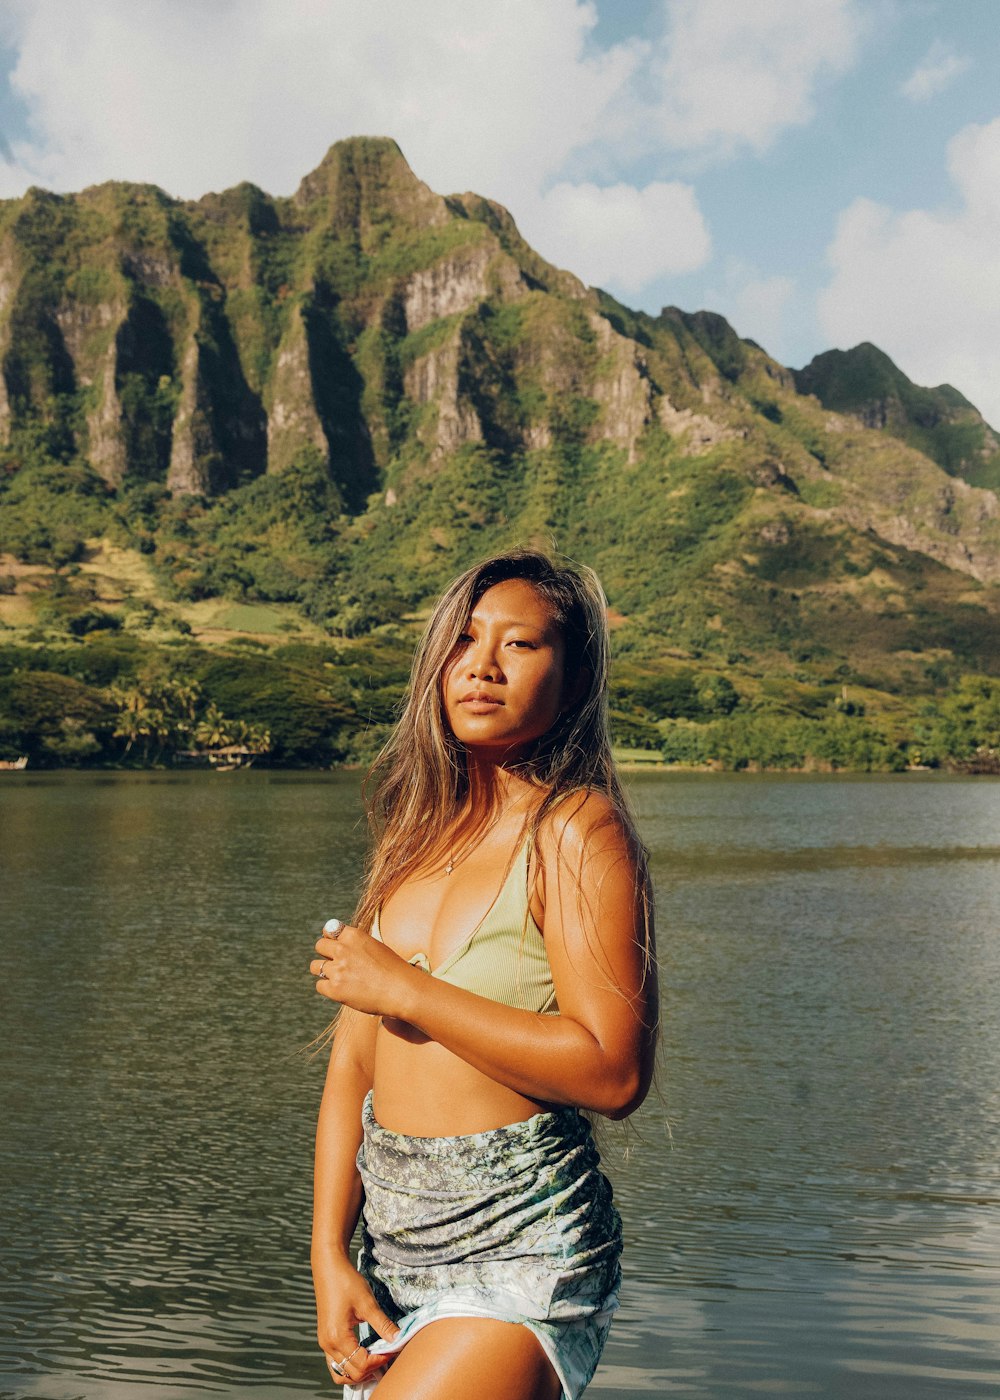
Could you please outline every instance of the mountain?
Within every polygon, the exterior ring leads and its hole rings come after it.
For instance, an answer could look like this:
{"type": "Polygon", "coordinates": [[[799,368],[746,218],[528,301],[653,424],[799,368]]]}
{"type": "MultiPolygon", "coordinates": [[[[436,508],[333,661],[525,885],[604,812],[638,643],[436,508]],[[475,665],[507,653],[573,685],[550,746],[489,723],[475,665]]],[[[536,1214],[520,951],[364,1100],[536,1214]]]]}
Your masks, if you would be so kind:
{"type": "Polygon", "coordinates": [[[815,395],[823,406],[855,417],[867,427],[882,429],[923,452],[951,475],[960,477],[972,484],[1000,491],[1000,440],[973,405],[949,384],[927,389],[913,384],[884,352],[866,341],[848,351],[832,350],[816,356],[805,368],[792,372],[798,392],[815,395]]]}
{"type": "MultiPolygon", "coordinates": [[[[275,198],[248,184],[194,201],[175,200],[153,186],[110,183],[65,196],[35,190],[0,205],[0,617],[0,640],[37,649],[67,636],[77,648],[112,633],[145,646],[253,644],[345,642],[418,615],[449,575],[483,553],[518,541],[550,544],[599,569],[612,603],[622,696],[652,695],[663,678],[728,675],[749,702],[799,708],[826,704],[850,681],[887,715],[964,671],[1000,672],[1000,499],[991,488],[996,436],[954,389],[918,390],[874,346],[821,357],[796,374],[709,311],[637,313],[537,256],[503,207],[473,194],[439,197],[415,176],[392,140],[362,137],[336,144],[290,198],[275,198]]],[[[654,721],[672,712],[663,700],[635,705],[654,721]]]]}

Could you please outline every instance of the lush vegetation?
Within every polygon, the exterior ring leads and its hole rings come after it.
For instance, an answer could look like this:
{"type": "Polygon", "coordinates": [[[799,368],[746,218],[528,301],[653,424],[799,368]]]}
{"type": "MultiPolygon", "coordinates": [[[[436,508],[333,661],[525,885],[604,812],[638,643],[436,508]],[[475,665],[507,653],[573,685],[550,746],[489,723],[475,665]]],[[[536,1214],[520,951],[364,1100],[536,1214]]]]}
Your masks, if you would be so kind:
{"type": "MultiPolygon", "coordinates": [[[[414,630],[387,624],[360,642],[200,645],[181,638],[154,646],[132,634],[101,629],[54,643],[0,645],[0,759],[28,755],[32,766],[137,765],[186,763],[229,746],[242,746],[262,764],[321,766],[368,762],[384,741],[405,691],[414,630]]],[[[1000,770],[1000,680],[969,675],[936,696],[885,706],[886,696],[854,687],[818,686],[736,673],[743,690],[726,674],[687,664],[656,672],[637,667],[627,652],[616,660],[611,720],[617,744],[637,757],[683,766],[728,768],[896,771],[911,767],[948,767],[977,771],[1000,770]],[[862,694],[876,702],[870,713],[862,694]]]]}
{"type": "Polygon", "coordinates": [[[951,474],[962,477],[975,485],[1000,489],[1000,443],[973,406],[951,385],[926,388],[913,384],[883,352],[866,342],[848,351],[825,351],[794,376],[800,392],[815,395],[824,406],[842,412],[857,413],[874,426],[881,427],[929,456],[951,474]]]}
{"type": "Polygon", "coordinates": [[[32,764],[176,762],[235,747],[265,764],[360,762],[378,747],[398,706],[419,621],[444,581],[479,556],[518,543],[539,543],[597,568],[610,598],[616,656],[612,716],[622,750],[668,762],[729,766],[886,768],[943,763],[989,765],[1000,654],[1000,514],[945,473],[988,482],[992,433],[954,389],[919,390],[873,347],[819,359],[797,379],[711,312],[636,313],[548,265],[523,242],[507,212],[472,195],[441,200],[414,177],[392,141],[340,142],[291,199],[275,199],[248,184],[186,204],[148,186],[107,185],[64,197],[37,191],[0,205],[0,260],[9,289],[0,316],[0,758],[28,754],[32,764]],[[828,405],[885,422],[880,432],[830,421],[828,405]]]}
{"type": "Polygon", "coordinates": [[[190,761],[230,746],[244,747],[261,762],[289,766],[320,766],[369,760],[380,746],[403,692],[409,661],[409,646],[385,632],[375,643],[346,653],[333,646],[318,647],[289,644],[268,650],[246,645],[223,650],[183,643],[152,648],[128,637],[91,634],[86,644],[0,646],[0,759],[27,755],[32,766],[114,765],[139,766],[190,761]]]}

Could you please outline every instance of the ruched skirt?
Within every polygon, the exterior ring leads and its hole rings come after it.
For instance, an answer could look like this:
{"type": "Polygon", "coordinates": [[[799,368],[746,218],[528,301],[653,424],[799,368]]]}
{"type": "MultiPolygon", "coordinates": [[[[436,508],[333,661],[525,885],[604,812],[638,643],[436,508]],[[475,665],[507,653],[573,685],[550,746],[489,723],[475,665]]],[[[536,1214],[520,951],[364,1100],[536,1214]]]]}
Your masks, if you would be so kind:
{"type": "MultiPolygon", "coordinates": [[[[391,1345],[375,1342],[370,1351],[394,1353],[420,1328],[441,1317],[482,1317],[523,1324],[535,1334],[561,1380],[565,1400],[578,1400],[596,1369],[618,1301],[622,1226],[586,1119],[574,1108],[563,1107],[493,1130],[464,1136],[428,1138],[393,1133],[377,1123],[369,1093],[363,1107],[363,1139],[357,1160],[365,1195],[358,1266],[383,1309],[402,1329],[391,1345]]],[[[358,1386],[348,1396],[366,1393],[358,1386]]]]}

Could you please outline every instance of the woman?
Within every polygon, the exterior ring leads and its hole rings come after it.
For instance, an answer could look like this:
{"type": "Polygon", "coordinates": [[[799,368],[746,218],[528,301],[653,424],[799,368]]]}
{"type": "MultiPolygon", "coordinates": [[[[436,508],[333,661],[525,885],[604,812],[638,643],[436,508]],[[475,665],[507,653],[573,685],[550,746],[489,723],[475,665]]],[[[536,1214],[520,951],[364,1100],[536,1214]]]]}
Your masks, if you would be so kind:
{"type": "Polygon", "coordinates": [[[375,846],[354,927],[332,920],[311,964],[318,992],[341,1006],[317,1128],[313,1257],[319,1340],[334,1380],[378,1400],[577,1400],[596,1368],[617,1299],[621,1227],[582,1110],[621,1119],[643,1102],[651,1077],[657,1015],[651,917],[644,859],[611,760],[606,716],[608,650],[604,600],[595,575],[556,566],[545,555],[519,550],[466,571],[442,596],[416,655],[405,713],[375,769],[375,846]],[[363,1247],[355,1269],[348,1248],[364,1200],[363,1247]]]}

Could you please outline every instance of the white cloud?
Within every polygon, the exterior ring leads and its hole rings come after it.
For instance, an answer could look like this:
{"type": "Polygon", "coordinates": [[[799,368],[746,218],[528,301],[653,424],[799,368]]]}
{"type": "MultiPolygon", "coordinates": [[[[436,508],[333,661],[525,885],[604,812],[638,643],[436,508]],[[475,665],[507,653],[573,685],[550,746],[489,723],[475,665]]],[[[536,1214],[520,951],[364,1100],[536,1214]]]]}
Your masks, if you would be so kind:
{"type": "Polygon", "coordinates": [[[949,381],[972,401],[992,424],[1000,425],[1000,380],[995,369],[1000,318],[1000,121],[966,127],[951,140],[947,166],[962,200],[957,209],[896,211],[867,199],[857,199],[842,213],[829,254],[834,276],[819,300],[819,317],[828,341],[845,347],[863,340],[875,341],[916,382],[930,386],[949,381]]]}
{"type": "Polygon", "coordinates": [[[956,78],[970,67],[972,61],[967,57],[958,55],[948,50],[939,40],[935,40],[924,58],[900,88],[901,94],[916,102],[926,101],[944,91],[956,78]]]}
{"type": "MultiPolygon", "coordinates": [[[[710,236],[693,188],[647,168],[642,181],[620,182],[635,161],[668,148],[677,158],[724,159],[740,149],[764,150],[787,127],[809,121],[821,84],[853,62],[863,28],[861,0],[661,0],[665,24],[661,38],[594,46],[595,6],[589,0],[178,0],[0,0],[0,31],[19,57],[10,82],[30,113],[30,138],[13,142],[13,163],[0,163],[0,197],[13,197],[33,183],[64,191],[110,179],[154,182],[177,196],[192,197],[248,179],[275,194],[289,193],[336,139],[363,133],[395,136],[418,176],[442,193],[472,189],[506,203],[543,254],[587,279],[631,296],[663,277],[698,270],[710,257],[710,236]]],[[[751,294],[777,309],[780,280],[751,294]]]]}
{"type": "Polygon", "coordinates": [[[804,124],[813,117],[815,90],[825,76],[844,72],[854,60],[865,23],[857,0],[700,0],[665,0],[669,27],[665,51],[654,66],[661,93],[653,113],[658,136],[676,148],[724,156],[744,145],[758,151],[766,149],[785,128],[804,124]]]}
{"type": "Polygon", "coordinates": [[[363,133],[394,135],[420,176],[442,192],[472,188],[509,202],[555,175],[570,151],[598,136],[604,112],[640,61],[640,45],[622,44],[592,56],[584,49],[596,16],[591,5],[571,0],[449,0],[365,0],[218,0],[195,4],[166,0],[91,0],[7,0],[7,29],[20,55],[11,83],[30,108],[35,140],[14,146],[22,176],[66,190],[109,178],[152,181],[187,197],[249,178],[275,193],[288,193],[335,139],[363,133]]]}
{"type": "Polygon", "coordinates": [[[710,257],[710,237],[691,186],[674,182],[654,182],[641,189],[623,183],[601,187],[591,183],[558,183],[539,200],[529,203],[520,228],[543,255],[552,255],[585,281],[630,296],[656,277],[689,272],[701,267],[710,257]]]}

